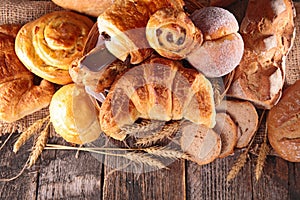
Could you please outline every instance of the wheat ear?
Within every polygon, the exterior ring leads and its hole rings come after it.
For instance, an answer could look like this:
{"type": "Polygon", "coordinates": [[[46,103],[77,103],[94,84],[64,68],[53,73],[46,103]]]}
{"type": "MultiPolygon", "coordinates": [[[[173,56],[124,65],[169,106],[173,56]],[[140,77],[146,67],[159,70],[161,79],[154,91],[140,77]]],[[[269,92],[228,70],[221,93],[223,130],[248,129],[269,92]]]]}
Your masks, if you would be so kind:
{"type": "Polygon", "coordinates": [[[121,128],[121,132],[124,132],[124,134],[135,135],[139,133],[145,133],[155,131],[163,126],[165,122],[156,120],[143,120],[139,123],[135,123],[131,125],[125,126],[121,128]]]}
{"type": "Polygon", "coordinates": [[[228,182],[234,179],[240,171],[244,166],[246,163],[248,155],[248,151],[247,150],[245,151],[240,155],[238,159],[233,166],[227,176],[227,182],[228,182]]]}
{"type": "Polygon", "coordinates": [[[15,143],[13,148],[13,152],[16,153],[17,153],[21,146],[32,136],[38,131],[41,129],[44,124],[44,123],[50,119],[50,116],[47,116],[46,118],[40,119],[35,122],[30,126],[23,132],[21,134],[18,139],[15,143]]]}
{"type": "Polygon", "coordinates": [[[145,148],[142,150],[152,155],[154,155],[160,157],[174,159],[188,159],[191,157],[188,154],[183,152],[179,150],[173,149],[167,147],[163,147],[153,146],[155,147],[151,147],[145,148]]]}

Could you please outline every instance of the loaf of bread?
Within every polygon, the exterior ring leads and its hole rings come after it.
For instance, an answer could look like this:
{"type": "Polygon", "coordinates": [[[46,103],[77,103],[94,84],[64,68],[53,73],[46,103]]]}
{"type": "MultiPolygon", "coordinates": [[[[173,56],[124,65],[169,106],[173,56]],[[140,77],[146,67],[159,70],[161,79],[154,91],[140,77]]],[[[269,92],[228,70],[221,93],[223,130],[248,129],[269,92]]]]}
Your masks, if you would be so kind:
{"type": "Polygon", "coordinates": [[[150,47],[146,38],[145,28],[150,17],[154,13],[158,10],[162,8],[170,6],[176,9],[182,10],[184,4],[182,0],[170,0],[152,1],[144,0],[136,1],[127,0],[123,1],[118,1],[114,3],[114,4],[98,17],[97,21],[100,34],[106,38],[105,44],[107,48],[114,56],[123,61],[127,59],[133,64],[137,64],[149,57],[153,50],[150,47]]]}
{"type": "Polygon", "coordinates": [[[54,3],[63,8],[66,9],[72,10],[85,14],[95,17],[97,17],[113,4],[116,1],[114,0],[52,0],[54,3]]]}
{"type": "Polygon", "coordinates": [[[71,78],[69,74],[69,69],[73,61],[81,57],[87,36],[91,27],[92,27],[93,23],[89,18],[69,11],[57,11],[45,15],[31,22],[24,25],[19,32],[16,38],[15,49],[17,55],[23,64],[31,71],[35,74],[51,82],[59,84],[66,84],[72,82],[71,78]]]}
{"type": "Polygon", "coordinates": [[[159,10],[152,15],[149,20],[147,24],[146,31],[146,36],[149,43],[152,48],[162,56],[170,59],[177,60],[183,59],[187,57],[196,47],[201,45],[203,41],[202,32],[197,28],[196,28],[192,21],[186,13],[182,10],[176,10],[170,7],[168,7],[159,10]]]}
{"type": "Polygon", "coordinates": [[[187,122],[182,125],[181,129],[182,135],[180,139],[180,145],[183,151],[190,155],[192,161],[200,165],[204,165],[209,163],[213,161],[220,156],[221,148],[221,140],[219,135],[212,129],[202,125],[198,125],[191,122],[187,122]]]}
{"type": "Polygon", "coordinates": [[[243,57],[238,67],[236,68],[233,82],[228,92],[228,95],[234,97],[251,101],[257,106],[262,108],[269,109],[278,102],[281,96],[281,93],[285,77],[285,59],[293,43],[294,33],[294,13],[292,0],[273,0],[275,1],[264,0],[258,1],[250,0],[247,9],[246,14],[241,24],[240,31],[245,44],[245,49],[243,57]]]}
{"type": "Polygon", "coordinates": [[[71,143],[80,144],[88,143],[93,141],[97,139],[101,133],[100,125],[98,118],[98,112],[90,98],[85,91],[83,87],[78,86],[72,83],[64,86],[59,89],[54,95],[52,99],[49,107],[50,115],[50,119],[56,132],[67,141],[71,143]]]}
{"type": "Polygon", "coordinates": [[[101,107],[100,114],[100,119],[101,129],[108,135],[116,139],[122,140],[127,136],[118,134],[121,127],[125,125],[131,125],[139,118],[167,121],[172,120],[178,120],[184,118],[189,120],[197,124],[202,124],[208,127],[213,127],[215,124],[215,111],[212,87],[210,82],[200,73],[197,70],[184,68],[179,62],[162,58],[152,58],[149,61],[130,69],[126,72],[114,83],[101,107]]]}
{"type": "Polygon", "coordinates": [[[300,162],[300,131],[299,127],[300,121],[300,80],[297,80],[294,84],[284,91],[283,95],[278,104],[273,107],[270,111],[267,118],[267,122],[268,138],[271,145],[278,155],[282,157],[282,158],[291,162],[300,162]]]}
{"type": "Polygon", "coordinates": [[[192,13],[191,18],[196,26],[200,29],[203,35],[204,39],[203,45],[198,47],[192,52],[187,56],[187,60],[197,69],[201,72],[208,77],[220,77],[225,75],[229,73],[236,68],[240,61],[242,57],[244,49],[244,44],[242,38],[238,32],[239,26],[237,21],[233,14],[226,10],[222,8],[216,7],[206,7],[195,11],[192,13]]]}
{"type": "Polygon", "coordinates": [[[236,146],[238,148],[242,148],[247,147],[249,143],[253,137],[255,133],[258,128],[258,114],[253,104],[247,101],[227,100],[223,100],[216,108],[217,112],[224,112],[228,113],[235,123],[237,124],[238,128],[238,140],[236,146]]]}
{"type": "Polygon", "coordinates": [[[13,122],[23,117],[48,106],[52,97],[54,93],[54,85],[48,82],[49,81],[42,80],[39,85],[34,85],[34,75],[21,63],[16,54],[14,50],[15,38],[21,26],[17,25],[0,25],[0,120],[7,122],[13,122]]]}

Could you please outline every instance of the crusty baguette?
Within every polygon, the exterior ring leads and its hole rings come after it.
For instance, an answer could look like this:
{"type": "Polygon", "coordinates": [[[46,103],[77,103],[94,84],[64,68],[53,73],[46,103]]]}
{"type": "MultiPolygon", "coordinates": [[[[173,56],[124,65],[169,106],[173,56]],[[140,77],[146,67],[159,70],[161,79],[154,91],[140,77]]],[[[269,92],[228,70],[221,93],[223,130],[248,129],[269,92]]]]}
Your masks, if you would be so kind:
{"type": "Polygon", "coordinates": [[[215,160],[220,155],[221,147],[221,140],[219,135],[212,129],[202,125],[198,125],[190,122],[187,122],[182,125],[181,129],[182,135],[180,139],[180,143],[182,150],[191,156],[191,160],[195,162],[200,165],[208,164],[209,163],[215,160]]]}
{"type": "Polygon", "coordinates": [[[252,103],[246,101],[224,100],[216,108],[217,112],[225,112],[229,114],[234,121],[238,126],[239,137],[236,146],[238,148],[242,148],[247,146],[255,133],[258,127],[258,115],[256,110],[252,103]]]}
{"type": "Polygon", "coordinates": [[[216,114],[216,124],[214,128],[213,129],[216,133],[220,134],[222,146],[221,147],[221,152],[219,156],[219,158],[223,158],[228,156],[233,153],[238,140],[238,130],[237,126],[228,114],[222,112],[216,114]]]}

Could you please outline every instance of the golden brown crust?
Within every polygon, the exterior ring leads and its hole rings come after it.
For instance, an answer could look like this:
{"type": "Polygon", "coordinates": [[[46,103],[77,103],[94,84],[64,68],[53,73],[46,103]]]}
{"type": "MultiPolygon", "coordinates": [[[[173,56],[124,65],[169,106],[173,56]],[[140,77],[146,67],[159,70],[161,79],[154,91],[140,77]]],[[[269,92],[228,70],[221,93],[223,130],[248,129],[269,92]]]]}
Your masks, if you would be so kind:
{"type": "MultiPolygon", "coordinates": [[[[172,119],[178,119],[185,118],[197,124],[202,124],[209,127],[213,127],[215,123],[215,112],[212,89],[210,82],[201,74],[194,70],[183,68],[179,62],[174,61],[163,58],[153,58],[148,61],[140,65],[133,67],[123,74],[113,85],[107,97],[102,105],[100,113],[100,122],[102,130],[111,137],[118,139],[120,138],[117,134],[122,126],[132,124],[138,118],[154,119],[168,121],[172,119]]],[[[123,134],[123,139],[126,137],[123,134]]]]}
{"type": "Polygon", "coordinates": [[[34,77],[32,73],[26,69],[20,61],[15,53],[14,48],[15,37],[21,25],[1,25],[0,28],[0,119],[8,122],[12,122],[17,120],[25,116],[43,108],[49,105],[51,99],[54,92],[54,86],[47,81],[43,80],[39,86],[33,84],[33,79],[34,77]]]}
{"type": "Polygon", "coordinates": [[[59,84],[66,84],[72,81],[68,71],[73,61],[77,58],[81,57],[84,45],[93,22],[85,16],[66,11],[57,11],[45,15],[36,20],[24,25],[19,32],[16,39],[15,49],[19,58],[28,69],[37,75],[51,82],[59,84]]]}
{"type": "Polygon", "coordinates": [[[147,24],[146,31],[146,36],[149,43],[151,47],[155,50],[162,56],[171,59],[178,60],[186,58],[186,56],[192,52],[196,47],[201,45],[203,41],[203,37],[201,31],[197,28],[196,28],[191,20],[185,12],[181,10],[176,10],[173,8],[168,7],[159,10],[152,15],[149,20],[147,24]]]}
{"type": "Polygon", "coordinates": [[[152,51],[147,41],[145,33],[145,28],[150,17],[153,13],[159,9],[164,7],[171,6],[182,7],[183,5],[181,1],[164,0],[160,1],[146,1],[148,0],[134,1],[127,0],[123,1],[118,1],[112,6],[103,13],[97,18],[98,27],[100,34],[104,35],[109,38],[105,43],[108,50],[115,56],[119,59],[123,61],[130,55],[130,62],[133,64],[137,64],[149,57],[152,51]]]}
{"type": "Polygon", "coordinates": [[[300,131],[299,127],[300,121],[300,101],[299,103],[300,95],[300,80],[298,80],[284,92],[282,97],[278,104],[273,107],[270,111],[268,115],[267,121],[268,133],[268,138],[272,147],[282,158],[287,160],[291,162],[300,162],[300,131]]]}

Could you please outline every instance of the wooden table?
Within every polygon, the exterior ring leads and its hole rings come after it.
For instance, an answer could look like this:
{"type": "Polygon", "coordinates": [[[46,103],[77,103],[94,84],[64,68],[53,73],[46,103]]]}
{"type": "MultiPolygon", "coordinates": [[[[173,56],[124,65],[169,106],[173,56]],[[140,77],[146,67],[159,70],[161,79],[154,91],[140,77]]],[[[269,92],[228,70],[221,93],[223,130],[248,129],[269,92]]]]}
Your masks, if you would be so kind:
{"type": "MultiPolygon", "coordinates": [[[[250,155],[249,160],[235,179],[229,183],[226,182],[226,177],[233,164],[238,157],[238,153],[224,159],[219,159],[210,164],[202,166],[186,161],[177,161],[171,164],[168,169],[158,170],[140,174],[114,170],[105,164],[111,161],[112,157],[104,157],[101,162],[90,153],[80,152],[77,159],[75,151],[57,150],[45,150],[42,155],[37,164],[30,169],[26,169],[22,175],[17,179],[9,182],[0,182],[0,199],[106,199],[132,199],[136,200],[141,199],[169,199],[173,200],[182,199],[210,199],[215,200],[219,199],[238,200],[271,200],[300,199],[300,163],[291,163],[277,157],[271,156],[267,158],[261,179],[257,182],[254,176],[255,162],[256,156],[250,155]]],[[[12,151],[13,142],[16,140],[17,134],[15,134],[0,152],[0,174],[1,178],[14,176],[21,170],[27,159],[32,145],[32,141],[23,147],[19,153],[15,154],[12,151]]],[[[52,138],[48,143],[63,143],[62,139],[58,138],[52,138]]],[[[0,137],[2,143],[9,135],[0,137]]],[[[299,4],[296,4],[297,10],[300,8],[299,4]]]]}

